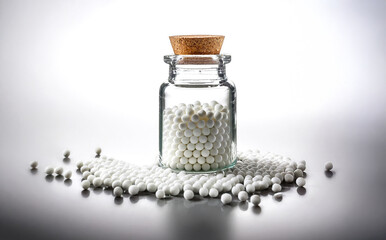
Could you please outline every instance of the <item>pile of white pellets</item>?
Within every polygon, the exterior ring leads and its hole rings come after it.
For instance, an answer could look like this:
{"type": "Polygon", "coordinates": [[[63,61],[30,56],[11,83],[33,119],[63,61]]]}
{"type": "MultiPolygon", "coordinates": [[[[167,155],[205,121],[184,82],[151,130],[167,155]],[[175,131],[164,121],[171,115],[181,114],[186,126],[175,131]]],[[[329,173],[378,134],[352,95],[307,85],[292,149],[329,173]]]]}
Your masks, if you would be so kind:
{"type": "Polygon", "coordinates": [[[162,138],[162,156],[161,163],[165,166],[175,169],[190,171],[205,171],[222,169],[227,166],[231,165],[236,156],[236,153],[232,154],[232,149],[236,149],[232,144],[232,139],[230,129],[230,124],[229,107],[225,105],[219,104],[216,100],[209,103],[202,103],[197,101],[192,104],[186,104],[182,103],[172,107],[166,108],[163,113],[162,138]]]}
{"type": "MultiPolygon", "coordinates": [[[[82,174],[82,178],[81,185],[84,190],[91,188],[112,188],[114,197],[122,197],[123,193],[126,192],[131,195],[138,195],[145,191],[155,194],[156,198],[161,199],[182,196],[187,200],[191,200],[197,196],[215,198],[220,197],[222,204],[230,204],[234,199],[243,202],[249,200],[252,204],[256,206],[260,204],[260,199],[259,192],[266,190],[274,192],[274,198],[278,200],[283,197],[281,183],[294,183],[299,187],[304,187],[306,183],[304,176],[304,172],[306,169],[306,161],[302,161],[296,162],[287,157],[272,153],[264,153],[257,150],[253,151],[240,152],[238,155],[238,161],[234,168],[220,172],[208,174],[194,174],[183,171],[179,172],[174,172],[169,168],[163,168],[156,165],[146,167],[134,165],[124,161],[118,160],[104,156],[100,157],[101,149],[96,149],[97,156],[91,160],[77,162],[76,166],[82,174]]],[[[46,175],[63,175],[63,167],[55,168],[48,166],[45,170],[46,175]]],[[[326,171],[330,171],[333,166],[330,161],[325,164],[326,171]]],[[[70,179],[73,171],[69,170],[64,173],[65,178],[70,179]]],[[[34,161],[29,165],[34,169],[38,167],[38,163],[34,161]]],[[[71,152],[65,150],[64,156],[68,158],[71,152]]]]}

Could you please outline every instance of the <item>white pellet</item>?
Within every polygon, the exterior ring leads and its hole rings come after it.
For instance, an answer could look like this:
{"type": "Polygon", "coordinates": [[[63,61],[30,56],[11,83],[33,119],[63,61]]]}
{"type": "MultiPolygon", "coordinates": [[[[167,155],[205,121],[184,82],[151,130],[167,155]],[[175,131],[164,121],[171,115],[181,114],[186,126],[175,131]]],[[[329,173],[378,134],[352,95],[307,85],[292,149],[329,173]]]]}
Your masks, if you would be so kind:
{"type": "Polygon", "coordinates": [[[138,194],[140,189],[139,188],[139,187],[135,185],[131,185],[128,189],[129,194],[132,195],[136,195],[138,194]]]}
{"type": "Polygon", "coordinates": [[[30,167],[33,169],[36,169],[38,166],[38,162],[37,161],[33,161],[30,163],[30,167]]]}
{"type": "Polygon", "coordinates": [[[294,176],[290,174],[286,174],[284,177],[285,182],[290,183],[292,183],[294,180],[294,176]]]}
{"type": "Polygon", "coordinates": [[[302,177],[300,177],[296,179],[296,182],[297,186],[301,187],[305,186],[306,182],[306,180],[302,177]]]}
{"type": "Polygon", "coordinates": [[[157,188],[155,184],[153,183],[149,183],[147,186],[147,191],[150,192],[156,192],[157,188]]]}
{"type": "Polygon", "coordinates": [[[275,183],[275,184],[272,185],[272,191],[275,192],[280,192],[282,189],[281,185],[275,183]]]}
{"type": "Polygon", "coordinates": [[[192,190],[188,190],[184,191],[184,198],[187,200],[191,200],[194,196],[194,194],[192,190]]]}
{"type": "Polygon", "coordinates": [[[121,187],[118,186],[114,188],[113,193],[115,197],[121,197],[123,193],[123,191],[121,187]]]}
{"type": "Polygon", "coordinates": [[[224,204],[228,204],[232,202],[232,197],[229,193],[225,193],[223,194],[222,194],[221,198],[221,202],[224,204]]]}
{"type": "Polygon", "coordinates": [[[209,191],[209,196],[213,198],[216,198],[217,197],[219,193],[217,189],[215,188],[211,188],[209,191]]]}
{"type": "Polygon", "coordinates": [[[331,162],[326,162],[325,165],[325,170],[328,171],[329,171],[333,169],[333,163],[331,162]]]}
{"type": "Polygon", "coordinates": [[[203,197],[204,197],[208,196],[209,192],[210,191],[206,188],[203,187],[199,189],[199,195],[203,197]]]}
{"type": "Polygon", "coordinates": [[[45,173],[48,175],[52,175],[54,172],[54,168],[49,166],[47,168],[46,166],[45,173]]]}
{"type": "Polygon", "coordinates": [[[98,188],[99,187],[101,186],[103,182],[101,178],[99,177],[97,177],[93,179],[93,183],[94,187],[98,188]]]}
{"type": "Polygon", "coordinates": [[[61,175],[63,174],[63,167],[57,167],[58,168],[55,168],[54,172],[56,173],[54,174],[61,175]]]}
{"type": "Polygon", "coordinates": [[[67,158],[70,156],[70,151],[69,150],[65,150],[63,153],[63,155],[66,159],[67,158]]]}
{"type": "Polygon", "coordinates": [[[129,188],[132,184],[133,183],[129,180],[125,180],[124,182],[123,180],[122,186],[123,190],[128,190],[129,188]]]}
{"type": "Polygon", "coordinates": [[[162,190],[157,190],[155,194],[156,198],[161,199],[165,198],[165,192],[162,190]]]}
{"type": "Polygon", "coordinates": [[[90,182],[87,180],[83,180],[81,183],[82,188],[86,190],[90,187],[90,182]]]}
{"type": "Polygon", "coordinates": [[[254,206],[258,206],[260,204],[261,200],[259,195],[252,195],[250,199],[250,201],[254,206]]]}
{"type": "Polygon", "coordinates": [[[249,184],[247,185],[246,186],[246,190],[248,193],[252,193],[255,192],[255,186],[254,188],[253,184],[249,184]]]}
{"type": "Polygon", "coordinates": [[[71,170],[67,170],[64,174],[64,177],[67,179],[71,179],[72,175],[72,171],[71,170]]]}
{"type": "Polygon", "coordinates": [[[102,150],[100,147],[98,147],[95,149],[95,153],[99,156],[101,154],[102,150]]]}
{"type": "Polygon", "coordinates": [[[76,164],[77,168],[80,170],[83,166],[83,162],[82,161],[78,161],[76,164]]]}
{"type": "Polygon", "coordinates": [[[238,194],[238,199],[242,202],[243,202],[247,201],[248,197],[248,193],[245,191],[240,191],[238,194]]]}

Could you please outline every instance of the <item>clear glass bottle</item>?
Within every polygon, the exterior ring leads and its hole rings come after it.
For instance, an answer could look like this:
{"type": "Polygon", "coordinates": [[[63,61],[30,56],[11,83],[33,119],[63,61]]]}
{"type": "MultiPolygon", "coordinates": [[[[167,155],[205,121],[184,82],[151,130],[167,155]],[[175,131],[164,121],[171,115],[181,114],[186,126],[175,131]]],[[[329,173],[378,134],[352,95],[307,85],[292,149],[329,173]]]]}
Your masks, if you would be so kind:
{"type": "Polygon", "coordinates": [[[227,79],[225,65],[231,61],[231,55],[169,55],[164,57],[164,61],[169,65],[169,80],[161,85],[159,99],[160,103],[159,114],[159,162],[161,166],[170,168],[174,170],[182,170],[196,172],[213,172],[232,167],[236,164],[237,159],[236,144],[236,89],[234,84],[227,79]]]}

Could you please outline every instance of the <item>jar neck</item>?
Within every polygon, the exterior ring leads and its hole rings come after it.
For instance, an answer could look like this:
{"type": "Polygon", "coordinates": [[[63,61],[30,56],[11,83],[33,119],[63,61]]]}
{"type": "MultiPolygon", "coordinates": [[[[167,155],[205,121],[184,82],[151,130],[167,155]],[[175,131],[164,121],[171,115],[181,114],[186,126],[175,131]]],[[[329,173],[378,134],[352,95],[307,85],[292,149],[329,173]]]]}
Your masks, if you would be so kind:
{"type": "Polygon", "coordinates": [[[165,62],[169,64],[169,82],[175,84],[200,85],[209,85],[218,84],[227,81],[225,64],[230,62],[230,56],[226,55],[173,55],[169,56],[165,56],[165,62]]]}
{"type": "Polygon", "coordinates": [[[225,70],[225,66],[213,65],[175,65],[171,64],[169,67],[169,82],[177,84],[189,83],[204,84],[218,83],[222,82],[227,81],[226,73],[225,70]]]}

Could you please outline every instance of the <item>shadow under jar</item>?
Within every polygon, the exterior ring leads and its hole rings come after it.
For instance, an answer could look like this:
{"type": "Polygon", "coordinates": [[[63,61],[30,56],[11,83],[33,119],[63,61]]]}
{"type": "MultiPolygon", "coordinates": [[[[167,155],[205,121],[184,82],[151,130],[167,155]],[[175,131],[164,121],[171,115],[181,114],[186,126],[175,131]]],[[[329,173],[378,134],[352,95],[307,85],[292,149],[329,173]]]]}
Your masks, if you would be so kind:
{"type": "Polygon", "coordinates": [[[224,65],[230,62],[232,56],[226,55],[170,55],[164,57],[164,61],[169,65],[169,77],[168,82],[163,83],[160,88],[159,131],[159,165],[178,171],[182,170],[190,172],[214,172],[233,167],[237,162],[236,139],[236,89],[234,84],[227,79],[224,65]]]}

